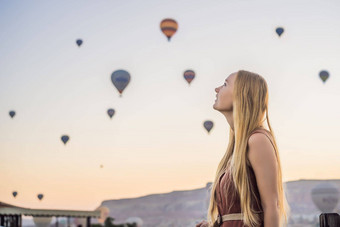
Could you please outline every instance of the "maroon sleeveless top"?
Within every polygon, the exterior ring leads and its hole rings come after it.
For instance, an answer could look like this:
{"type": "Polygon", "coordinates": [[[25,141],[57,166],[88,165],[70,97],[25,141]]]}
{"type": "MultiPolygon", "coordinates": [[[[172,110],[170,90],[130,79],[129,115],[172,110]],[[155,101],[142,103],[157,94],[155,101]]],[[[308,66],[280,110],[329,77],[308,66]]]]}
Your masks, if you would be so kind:
{"type": "MultiPolygon", "coordinates": [[[[216,187],[217,205],[219,214],[222,216],[226,214],[237,213],[241,213],[240,200],[239,196],[232,180],[231,173],[228,167],[226,172],[221,175],[218,182],[216,187]],[[226,199],[225,195],[227,188],[229,189],[229,192],[226,199]]],[[[253,194],[251,204],[252,208],[257,211],[260,215],[261,223],[260,227],[264,227],[264,223],[263,211],[261,203],[259,191],[257,186],[255,174],[251,166],[248,164],[248,176],[250,180],[253,194]]],[[[250,227],[246,225],[242,220],[229,220],[221,223],[220,227],[250,227]]],[[[273,144],[270,132],[264,128],[255,129],[251,134],[258,132],[263,133],[269,138],[272,144],[273,144]]]]}

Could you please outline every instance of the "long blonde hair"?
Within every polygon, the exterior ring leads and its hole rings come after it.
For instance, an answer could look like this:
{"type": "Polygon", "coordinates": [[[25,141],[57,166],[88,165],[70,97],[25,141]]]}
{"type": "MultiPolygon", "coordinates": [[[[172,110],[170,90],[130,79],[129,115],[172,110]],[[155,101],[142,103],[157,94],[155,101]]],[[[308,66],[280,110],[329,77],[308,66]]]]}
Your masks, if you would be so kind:
{"type": "Polygon", "coordinates": [[[268,89],[267,84],[264,78],[257,74],[243,70],[239,70],[235,78],[233,94],[233,107],[234,129],[230,128],[229,133],[229,141],[227,149],[218,166],[213,184],[211,186],[211,190],[210,201],[207,215],[207,219],[210,227],[216,221],[218,213],[216,195],[216,187],[221,175],[230,167],[231,175],[235,188],[240,198],[241,213],[243,214],[243,220],[245,225],[250,226],[257,226],[261,225],[261,219],[260,214],[253,209],[251,205],[252,201],[258,201],[259,198],[255,198],[252,186],[249,177],[249,170],[247,166],[247,146],[249,137],[252,132],[261,126],[265,113],[267,122],[274,146],[277,159],[278,169],[277,183],[278,189],[278,204],[280,216],[280,223],[286,227],[287,221],[290,210],[284,191],[282,180],[281,164],[275,137],[268,118],[268,89]]]}

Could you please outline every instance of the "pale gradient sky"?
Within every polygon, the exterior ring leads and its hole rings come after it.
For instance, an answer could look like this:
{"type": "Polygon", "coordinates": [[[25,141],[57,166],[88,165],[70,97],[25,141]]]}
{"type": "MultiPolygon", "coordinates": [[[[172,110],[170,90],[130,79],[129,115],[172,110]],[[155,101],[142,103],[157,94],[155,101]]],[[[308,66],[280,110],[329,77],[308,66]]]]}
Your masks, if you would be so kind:
{"type": "Polygon", "coordinates": [[[33,208],[94,209],[105,199],[118,199],[204,187],[206,183],[213,180],[217,165],[227,148],[229,127],[223,115],[212,108],[215,98],[215,87],[219,86],[230,73],[243,69],[258,73],[266,79],[269,87],[269,116],[278,144],[282,162],[284,181],[303,179],[340,179],[339,141],[340,115],[340,2],[336,0],[266,1],[262,0],[194,1],[79,1],[25,1],[1,0],[0,5],[0,122],[0,201],[33,208]],[[111,73],[118,69],[126,69],[133,78],[121,97],[110,81],[111,73]],[[178,30],[169,43],[159,28],[160,21],[167,17],[174,18],[179,24],[178,30]],[[183,78],[185,69],[195,69],[196,77],[189,86],[183,78]],[[215,125],[209,136],[201,124],[208,119],[214,121],[215,125]],[[324,85],[318,75],[323,68],[329,71],[330,77],[324,85]],[[70,134],[70,140],[65,147],[60,139],[61,134],[70,134]],[[286,32],[279,38],[275,32],[276,26],[283,26],[286,32]],[[108,108],[114,108],[117,112],[111,121],[106,113],[108,108]],[[85,42],[79,49],[74,42],[80,37],[85,42]],[[12,120],[7,113],[14,108],[17,114],[12,120]],[[46,196],[41,202],[35,197],[40,192],[46,196]],[[11,194],[13,190],[19,191],[15,200],[11,194]]]}

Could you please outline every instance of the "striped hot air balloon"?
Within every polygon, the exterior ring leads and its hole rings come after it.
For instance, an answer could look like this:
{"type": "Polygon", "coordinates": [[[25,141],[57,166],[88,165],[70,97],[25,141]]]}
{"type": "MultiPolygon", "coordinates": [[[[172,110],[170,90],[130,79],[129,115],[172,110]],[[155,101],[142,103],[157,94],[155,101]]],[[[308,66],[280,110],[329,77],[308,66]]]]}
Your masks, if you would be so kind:
{"type": "Polygon", "coordinates": [[[161,31],[163,32],[168,39],[169,42],[171,38],[174,35],[178,28],[178,24],[177,23],[174,19],[168,18],[164,19],[163,19],[160,24],[161,31]]]}

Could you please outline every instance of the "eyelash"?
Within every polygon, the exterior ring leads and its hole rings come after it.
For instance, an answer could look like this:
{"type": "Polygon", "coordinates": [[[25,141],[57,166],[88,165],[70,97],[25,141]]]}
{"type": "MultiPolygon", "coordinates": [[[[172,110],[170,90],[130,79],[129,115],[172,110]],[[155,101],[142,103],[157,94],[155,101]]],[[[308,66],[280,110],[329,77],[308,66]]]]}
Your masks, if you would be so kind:
{"type": "Polygon", "coordinates": [[[223,84],[226,85],[226,83],[223,84]]]}

